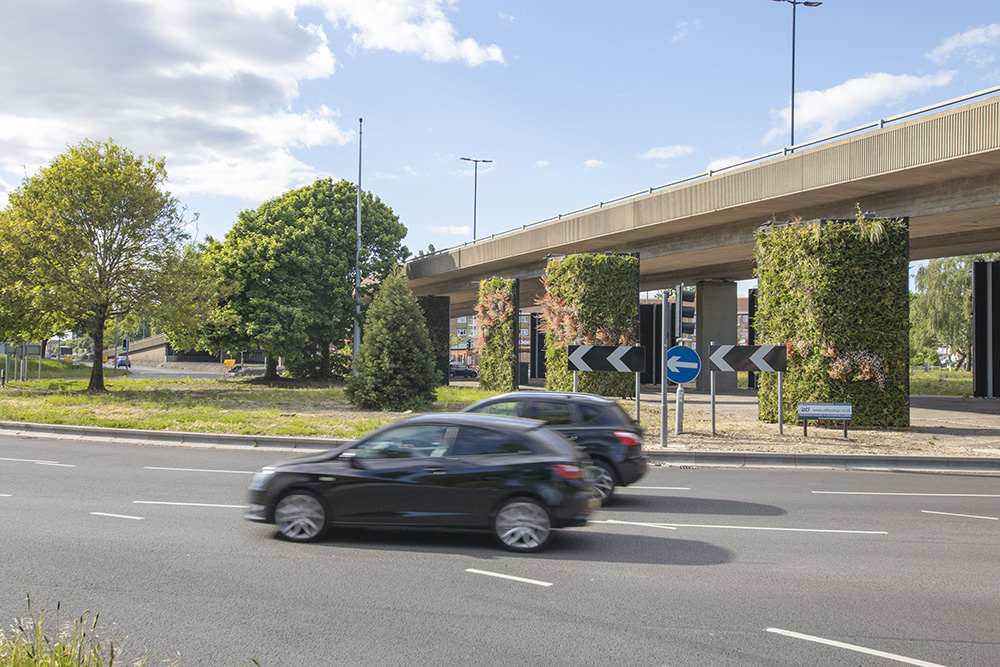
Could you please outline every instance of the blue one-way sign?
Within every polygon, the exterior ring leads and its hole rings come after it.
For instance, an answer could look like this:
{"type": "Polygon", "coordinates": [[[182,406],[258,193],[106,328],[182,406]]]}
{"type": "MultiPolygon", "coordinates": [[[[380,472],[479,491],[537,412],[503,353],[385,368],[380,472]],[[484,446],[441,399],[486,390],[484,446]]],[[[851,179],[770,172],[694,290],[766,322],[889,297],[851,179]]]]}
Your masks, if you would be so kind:
{"type": "Polygon", "coordinates": [[[667,369],[666,374],[668,380],[677,384],[682,384],[692,381],[698,376],[701,366],[701,359],[693,348],[682,346],[673,346],[667,351],[666,358],[667,369]]]}

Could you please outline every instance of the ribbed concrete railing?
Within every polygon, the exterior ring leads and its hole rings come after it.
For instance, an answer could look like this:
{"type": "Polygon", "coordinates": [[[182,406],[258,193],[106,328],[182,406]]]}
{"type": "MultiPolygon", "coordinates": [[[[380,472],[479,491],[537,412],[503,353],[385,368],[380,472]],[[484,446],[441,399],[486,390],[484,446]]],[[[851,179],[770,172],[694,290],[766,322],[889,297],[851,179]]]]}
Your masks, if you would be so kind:
{"type": "MultiPolygon", "coordinates": [[[[990,116],[981,122],[969,122],[969,118],[960,115],[949,117],[940,124],[926,125],[920,140],[915,143],[907,140],[899,143],[897,134],[874,136],[868,141],[851,144],[853,150],[847,163],[852,166],[852,174],[843,174],[844,178],[859,177],[892,169],[904,169],[915,164],[920,164],[997,147],[998,127],[996,105],[969,110],[971,114],[986,114],[990,116]],[[963,129],[957,126],[979,128],[979,134],[968,132],[968,143],[960,147],[943,145],[940,139],[963,129]]],[[[983,97],[1000,93],[1000,85],[976,93],[866,124],[818,139],[764,154],[711,170],[533,222],[436,251],[428,257],[454,251],[519,232],[540,225],[573,217],[661,191],[715,176],[742,167],[755,164],[875,129],[882,129],[891,124],[908,120],[983,97]]],[[[758,180],[734,186],[725,194],[730,195],[740,192],[776,196],[782,192],[769,192],[767,188],[782,179],[764,181],[758,180]]],[[[817,169],[815,164],[803,167],[803,187],[823,185],[822,181],[812,180],[810,176],[829,173],[829,169],[817,169]]],[[[685,215],[684,211],[673,211],[674,215],[685,215]]],[[[736,198],[735,202],[752,200],[736,198]]],[[[553,245],[557,245],[560,239],[553,239],[553,245]]]]}

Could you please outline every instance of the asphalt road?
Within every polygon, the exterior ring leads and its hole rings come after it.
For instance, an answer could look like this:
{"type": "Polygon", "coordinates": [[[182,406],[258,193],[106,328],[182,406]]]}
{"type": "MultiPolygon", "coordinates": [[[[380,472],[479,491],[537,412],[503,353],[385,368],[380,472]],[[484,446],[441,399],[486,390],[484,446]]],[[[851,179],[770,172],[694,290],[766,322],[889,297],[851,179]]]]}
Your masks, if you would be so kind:
{"type": "Polygon", "coordinates": [[[562,531],[547,552],[529,556],[501,552],[488,536],[379,530],[341,532],[314,546],[274,540],[272,528],[242,521],[244,490],[254,469],[283,456],[272,451],[177,448],[0,436],[0,625],[26,615],[25,594],[52,619],[59,603],[64,622],[89,610],[100,613],[99,636],[121,644],[130,658],[149,653],[150,665],[173,659],[180,665],[335,665],[886,665],[891,664],[1000,665],[1000,476],[795,470],[656,468],[584,528],[562,531]]]}

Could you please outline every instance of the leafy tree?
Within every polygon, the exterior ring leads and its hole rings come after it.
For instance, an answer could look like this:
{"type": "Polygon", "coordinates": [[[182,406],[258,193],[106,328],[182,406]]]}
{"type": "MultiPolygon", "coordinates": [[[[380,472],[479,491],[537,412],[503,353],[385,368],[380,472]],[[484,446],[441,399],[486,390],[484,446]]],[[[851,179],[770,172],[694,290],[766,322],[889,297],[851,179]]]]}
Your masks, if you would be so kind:
{"type": "Polygon", "coordinates": [[[268,201],[256,210],[243,211],[223,242],[209,249],[210,259],[219,275],[219,303],[211,318],[207,339],[210,349],[235,350],[260,347],[269,358],[267,377],[276,377],[276,359],[283,356],[294,374],[325,378],[331,374],[330,347],[353,336],[355,271],[359,270],[363,279],[362,298],[369,297],[374,284],[409,253],[400,243],[407,231],[390,209],[371,193],[363,194],[361,267],[355,267],[357,191],[352,183],[323,179],[268,201]]]}
{"type": "Polygon", "coordinates": [[[211,330],[212,320],[206,320],[206,313],[211,313],[219,301],[220,287],[215,269],[211,262],[210,250],[218,246],[218,242],[209,237],[201,244],[189,243],[170,256],[170,279],[164,283],[162,297],[157,311],[151,321],[151,332],[159,330],[164,333],[168,341],[175,350],[205,349],[206,345],[206,333],[211,330]]]}
{"type": "Polygon", "coordinates": [[[971,297],[972,293],[972,263],[979,261],[995,261],[1000,258],[1000,253],[977,255],[932,260],[917,271],[916,282],[917,293],[913,297],[911,309],[911,332],[916,331],[929,346],[949,348],[954,354],[959,355],[958,366],[966,365],[972,345],[971,297]]]}
{"type": "MultiPolygon", "coordinates": [[[[9,241],[9,256],[17,258],[16,270],[23,284],[37,287],[32,296],[32,308],[62,323],[85,330],[94,341],[103,341],[107,320],[123,317],[136,310],[151,309],[158,301],[169,267],[169,257],[184,239],[183,220],[176,199],[162,189],[167,177],[163,159],[140,157],[110,141],[98,143],[89,140],[72,147],[11,193],[0,233],[9,241]]],[[[104,391],[103,365],[94,362],[88,390],[94,393],[104,391]]]]}
{"type": "Polygon", "coordinates": [[[365,329],[360,347],[359,374],[349,379],[346,395],[355,407],[391,411],[428,410],[436,395],[436,387],[442,382],[435,364],[435,355],[428,333],[422,309],[411,291],[401,270],[396,269],[386,277],[377,291],[365,318],[365,329]]]}

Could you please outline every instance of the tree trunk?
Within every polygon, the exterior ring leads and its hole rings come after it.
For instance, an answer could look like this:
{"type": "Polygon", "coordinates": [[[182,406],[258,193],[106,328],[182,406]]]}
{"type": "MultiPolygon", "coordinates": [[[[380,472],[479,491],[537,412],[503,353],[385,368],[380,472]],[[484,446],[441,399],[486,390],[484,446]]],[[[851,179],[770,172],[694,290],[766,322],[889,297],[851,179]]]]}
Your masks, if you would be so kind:
{"type": "Polygon", "coordinates": [[[268,355],[265,360],[266,364],[266,369],[264,379],[271,381],[278,379],[278,375],[277,371],[278,363],[277,358],[268,355]]]}
{"type": "Polygon", "coordinates": [[[94,353],[92,363],[92,371],[87,391],[90,393],[102,393],[106,391],[104,383],[103,354],[103,343],[105,328],[104,320],[100,319],[94,326],[94,328],[89,332],[94,342],[94,353]]]}

